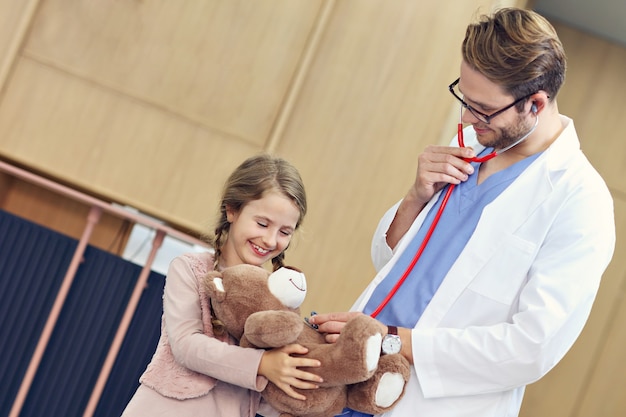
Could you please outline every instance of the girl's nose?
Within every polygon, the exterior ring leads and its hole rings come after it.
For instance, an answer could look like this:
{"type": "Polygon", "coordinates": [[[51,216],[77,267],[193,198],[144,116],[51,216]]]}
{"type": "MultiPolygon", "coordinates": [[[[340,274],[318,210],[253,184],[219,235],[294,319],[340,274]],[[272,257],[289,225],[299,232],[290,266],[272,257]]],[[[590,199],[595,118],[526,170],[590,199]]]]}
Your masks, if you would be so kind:
{"type": "Polygon", "coordinates": [[[273,249],[276,247],[277,237],[277,232],[276,232],[269,230],[264,234],[263,238],[263,242],[267,250],[268,249],[273,249]]]}

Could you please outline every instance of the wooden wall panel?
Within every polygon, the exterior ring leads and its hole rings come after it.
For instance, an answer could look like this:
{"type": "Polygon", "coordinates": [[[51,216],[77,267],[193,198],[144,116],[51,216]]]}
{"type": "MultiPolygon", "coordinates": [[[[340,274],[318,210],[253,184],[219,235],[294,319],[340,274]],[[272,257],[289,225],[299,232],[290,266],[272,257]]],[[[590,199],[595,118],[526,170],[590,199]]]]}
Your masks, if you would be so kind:
{"type": "Polygon", "coordinates": [[[14,41],[15,37],[18,32],[19,24],[24,13],[28,6],[28,2],[22,1],[17,2],[12,0],[0,0],[0,56],[5,57],[9,56],[9,50],[14,41]]]}
{"type": "Polygon", "coordinates": [[[292,76],[320,7],[321,0],[266,0],[244,1],[221,0],[179,1],[121,1],[113,2],[62,0],[45,0],[42,5],[23,53],[82,78],[107,85],[139,99],[165,108],[208,127],[262,147],[292,76]]]}
{"type": "Polygon", "coordinates": [[[325,311],[349,308],[364,287],[375,275],[369,256],[372,233],[384,211],[405,195],[415,176],[418,155],[426,145],[449,140],[455,135],[459,108],[446,87],[459,75],[460,49],[466,26],[479,8],[488,9],[489,2],[426,1],[363,2],[358,0],[336,1],[324,34],[277,149],[299,167],[307,184],[310,206],[300,245],[287,257],[303,267],[310,277],[313,294],[307,300],[306,309],[325,311]]]}
{"type": "Polygon", "coordinates": [[[593,369],[586,386],[586,390],[581,393],[582,397],[579,401],[580,407],[573,415],[573,417],[600,416],[623,416],[626,412],[626,397],[623,392],[626,385],[626,370],[624,366],[624,353],[626,345],[626,307],[624,286],[619,294],[622,300],[611,321],[611,326],[602,350],[598,352],[596,365],[593,369]]]}
{"type": "Polygon", "coordinates": [[[19,52],[29,23],[32,18],[32,13],[39,0],[26,0],[22,1],[8,0],[0,0],[0,91],[11,68],[14,62],[15,55],[19,52]]]}
{"type": "Polygon", "coordinates": [[[13,63],[13,71],[0,104],[0,154],[115,201],[119,201],[187,229],[201,231],[213,221],[214,201],[227,174],[246,157],[263,150],[318,13],[320,1],[281,1],[269,0],[250,2],[219,1],[175,2],[76,2],[64,0],[41,1],[24,50],[13,63]]]}
{"type": "Polygon", "coordinates": [[[215,200],[225,176],[243,158],[262,149],[273,149],[289,158],[301,169],[311,196],[313,220],[302,238],[308,248],[301,253],[294,241],[294,259],[315,276],[322,272],[319,259],[333,259],[330,265],[340,276],[357,277],[339,300],[320,295],[325,308],[345,308],[373,272],[368,258],[370,234],[383,210],[402,195],[412,180],[416,155],[425,144],[453,136],[455,111],[445,86],[458,74],[460,41],[465,27],[478,9],[511,2],[476,1],[463,3],[431,1],[427,2],[287,1],[232,2],[207,0],[184,4],[169,2],[70,2],[66,0],[45,0],[39,6],[25,48],[20,55],[0,103],[0,153],[57,178],[191,230],[202,231],[212,221],[215,200]],[[284,103],[293,91],[294,74],[304,74],[305,86],[296,96],[293,110],[284,103]],[[321,26],[321,12],[331,10],[317,50],[311,50],[310,37],[321,26]],[[269,137],[276,118],[288,116],[284,134],[269,137]],[[306,63],[301,59],[308,54],[312,59],[306,63]]]}
{"type": "Polygon", "coordinates": [[[626,195],[626,185],[623,180],[626,175],[626,143],[623,132],[618,128],[626,117],[626,107],[623,103],[626,96],[626,48],[621,46],[562,25],[555,23],[568,53],[568,69],[566,83],[559,98],[560,110],[574,119],[576,127],[579,133],[583,150],[611,188],[626,195]]]}
{"type": "Polygon", "coordinates": [[[187,119],[173,116],[166,111],[126,97],[27,58],[22,58],[0,105],[0,133],[3,151],[22,164],[33,166],[65,181],[154,215],[193,230],[203,226],[216,209],[213,202],[228,174],[244,157],[259,150],[256,146],[201,127],[187,119]]]}

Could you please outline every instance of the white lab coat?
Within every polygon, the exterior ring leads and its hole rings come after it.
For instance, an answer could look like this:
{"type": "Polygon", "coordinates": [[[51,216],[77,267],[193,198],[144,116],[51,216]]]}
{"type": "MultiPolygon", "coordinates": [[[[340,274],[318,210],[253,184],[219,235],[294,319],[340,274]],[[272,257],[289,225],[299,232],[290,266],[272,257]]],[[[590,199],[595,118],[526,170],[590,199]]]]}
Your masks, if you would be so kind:
{"type": "MultiPolygon", "coordinates": [[[[539,379],[560,361],[578,337],[589,315],[602,275],[612,256],[615,242],[615,230],[612,198],[604,182],[582,153],[573,122],[561,115],[567,126],[555,142],[484,210],[474,233],[447,275],[412,332],[414,367],[404,398],[387,416],[486,417],[509,417],[518,415],[525,386],[539,379]]],[[[385,235],[397,209],[397,203],[381,219],[372,244],[372,257],[378,274],[353,306],[353,310],[362,310],[374,289],[391,268],[423,221],[426,213],[438,198],[436,194],[392,253],[385,240],[385,235]]],[[[466,144],[480,150],[473,130],[465,129],[466,144]]]]}

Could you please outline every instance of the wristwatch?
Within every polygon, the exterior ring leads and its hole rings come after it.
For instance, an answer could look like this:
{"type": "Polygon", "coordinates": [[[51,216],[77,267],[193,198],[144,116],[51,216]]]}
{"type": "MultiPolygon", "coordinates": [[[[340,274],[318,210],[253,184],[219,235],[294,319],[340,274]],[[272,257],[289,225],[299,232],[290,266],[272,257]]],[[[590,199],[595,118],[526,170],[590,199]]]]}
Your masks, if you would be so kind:
{"type": "Polygon", "coordinates": [[[392,325],[388,326],[388,334],[383,337],[382,341],[381,350],[383,354],[395,354],[400,353],[402,344],[401,340],[398,334],[397,327],[392,325]]]}

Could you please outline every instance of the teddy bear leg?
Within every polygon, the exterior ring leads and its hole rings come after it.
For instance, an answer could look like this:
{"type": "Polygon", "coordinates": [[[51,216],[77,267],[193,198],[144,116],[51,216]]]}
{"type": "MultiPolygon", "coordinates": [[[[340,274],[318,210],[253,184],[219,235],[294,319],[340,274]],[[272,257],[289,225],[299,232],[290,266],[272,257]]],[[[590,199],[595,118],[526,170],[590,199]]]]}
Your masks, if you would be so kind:
{"type": "Polygon", "coordinates": [[[359,411],[371,414],[379,414],[390,410],[404,394],[405,387],[410,375],[410,366],[407,360],[400,355],[384,355],[380,357],[378,369],[370,379],[359,383],[348,386],[348,398],[347,403],[349,408],[359,411]]]}
{"type": "Polygon", "coordinates": [[[387,372],[382,375],[377,388],[374,403],[381,408],[385,408],[389,407],[397,401],[404,390],[406,382],[401,374],[397,373],[387,372]]]}

